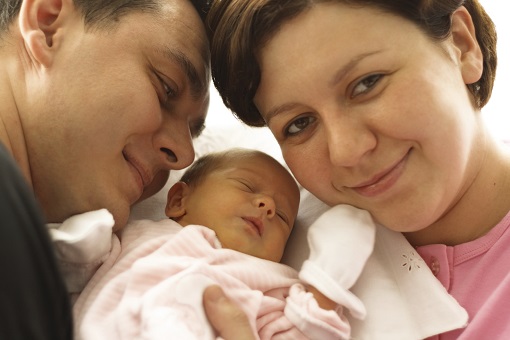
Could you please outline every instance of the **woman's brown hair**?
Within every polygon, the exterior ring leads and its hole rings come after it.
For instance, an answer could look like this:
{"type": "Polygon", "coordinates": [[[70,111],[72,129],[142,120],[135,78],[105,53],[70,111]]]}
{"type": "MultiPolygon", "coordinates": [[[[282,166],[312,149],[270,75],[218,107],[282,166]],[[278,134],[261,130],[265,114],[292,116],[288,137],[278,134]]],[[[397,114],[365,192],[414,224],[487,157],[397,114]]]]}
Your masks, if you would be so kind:
{"type": "Polygon", "coordinates": [[[256,55],[267,40],[274,36],[280,27],[286,22],[319,3],[336,2],[358,7],[372,6],[405,18],[414,23],[431,38],[440,41],[445,39],[451,34],[451,14],[463,5],[469,12],[475,27],[477,40],[484,58],[482,76],[477,82],[467,85],[474,98],[477,107],[482,108],[488,101],[491,95],[494,82],[497,63],[496,44],[497,38],[494,24],[477,0],[216,0],[211,7],[207,20],[207,27],[209,31],[211,44],[212,70],[213,81],[225,104],[240,119],[250,126],[264,126],[265,122],[252,101],[260,82],[260,70],[256,55]]]}

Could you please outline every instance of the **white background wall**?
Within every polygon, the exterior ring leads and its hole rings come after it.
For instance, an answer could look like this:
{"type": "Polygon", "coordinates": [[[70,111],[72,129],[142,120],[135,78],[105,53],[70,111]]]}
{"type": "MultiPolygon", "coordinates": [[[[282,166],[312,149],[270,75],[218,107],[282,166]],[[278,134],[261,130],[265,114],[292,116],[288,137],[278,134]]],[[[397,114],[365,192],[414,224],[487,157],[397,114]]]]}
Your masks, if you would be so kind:
{"type": "Polygon", "coordinates": [[[510,138],[510,22],[508,16],[508,2],[505,0],[479,0],[482,4],[495,23],[498,34],[498,67],[493,95],[487,106],[483,109],[483,113],[489,127],[493,130],[496,135],[503,137],[510,138]]]}
{"type": "MultiPolygon", "coordinates": [[[[495,23],[498,33],[498,58],[499,62],[494,91],[491,99],[489,103],[483,110],[483,115],[489,127],[496,135],[502,138],[510,138],[510,21],[508,17],[508,12],[503,7],[507,4],[507,0],[480,0],[480,1],[495,23]]],[[[235,125],[240,124],[224,106],[218,94],[211,84],[211,103],[209,113],[206,122],[206,127],[211,128],[220,126],[235,125]]]]}

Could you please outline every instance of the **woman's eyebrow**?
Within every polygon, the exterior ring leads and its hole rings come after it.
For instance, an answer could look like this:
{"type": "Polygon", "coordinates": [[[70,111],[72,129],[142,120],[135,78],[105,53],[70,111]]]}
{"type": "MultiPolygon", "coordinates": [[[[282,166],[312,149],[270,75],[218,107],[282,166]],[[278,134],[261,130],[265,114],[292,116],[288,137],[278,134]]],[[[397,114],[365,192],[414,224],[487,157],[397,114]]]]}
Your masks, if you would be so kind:
{"type": "Polygon", "coordinates": [[[291,110],[300,105],[297,103],[286,103],[281,105],[280,105],[270,110],[267,114],[263,115],[264,121],[265,119],[266,124],[268,124],[270,120],[279,114],[283,112],[291,110]]]}
{"type": "Polygon", "coordinates": [[[378,51],[374,51],[365,53],[358,55],[353,58],[346,64],[334,73],[334,75],[330,82],[329,81],[329,86],[332,87],[339,83],[344,77],[348,74],[364,59],[375,54],[382,52],[381,50],[376,50],[378,51]]]}

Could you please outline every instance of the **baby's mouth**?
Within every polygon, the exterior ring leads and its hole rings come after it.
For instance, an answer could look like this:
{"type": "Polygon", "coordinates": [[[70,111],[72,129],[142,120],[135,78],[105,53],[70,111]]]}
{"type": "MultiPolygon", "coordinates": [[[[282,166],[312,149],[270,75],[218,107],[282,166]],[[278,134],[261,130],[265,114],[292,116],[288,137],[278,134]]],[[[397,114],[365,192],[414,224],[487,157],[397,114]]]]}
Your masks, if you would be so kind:
{"type": "Polygon", "coordinates": [[[261,220],[257,218],[253,217],[243,217],[243,219],[255,229],[259,235],[260,236],[262,236],[264,231],[264,226],[261,220]]]}

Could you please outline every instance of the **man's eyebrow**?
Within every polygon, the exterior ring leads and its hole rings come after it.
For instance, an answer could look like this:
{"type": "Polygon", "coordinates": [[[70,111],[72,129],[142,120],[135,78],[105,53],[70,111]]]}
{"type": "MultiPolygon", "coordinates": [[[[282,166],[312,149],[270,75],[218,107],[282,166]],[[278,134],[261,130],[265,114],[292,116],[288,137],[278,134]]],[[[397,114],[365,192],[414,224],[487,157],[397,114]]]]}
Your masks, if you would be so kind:
{"type": "Polygon", "coordinates": [[[176,51],[172,49],[166,49],[164,52],[165,55],[173,61],[177,63],[183,72],[186,76],[190,85],[191,94],[194,99],[198,99],[207,91],[205,79],[202,78],[193,64],[187,56],[180,51],[176,51]]]}

